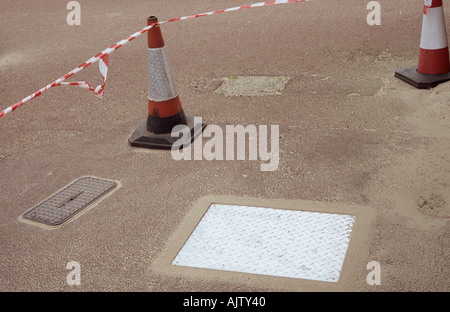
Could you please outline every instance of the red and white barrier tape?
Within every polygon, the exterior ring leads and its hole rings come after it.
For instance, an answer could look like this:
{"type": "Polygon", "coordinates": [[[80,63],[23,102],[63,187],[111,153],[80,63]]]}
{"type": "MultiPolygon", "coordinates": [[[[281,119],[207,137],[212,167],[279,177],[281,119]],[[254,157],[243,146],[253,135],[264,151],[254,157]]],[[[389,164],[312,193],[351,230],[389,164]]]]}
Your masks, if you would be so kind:
{"type": "MultiPolygon", "coordinates": [[[[56,86],[67,85],[73,85],[82,87],[91,91],[100,99],[103,95],[107,76],[109,55],[116,50],[133,40],[153,27],[155,25],[149,25],[137,32],[105,49],[76,68],[56,80],[55,81],[11,106],[0,112],[0,118],[40,95],[44,92],[56,86]],[[103,84],[98,86],[94,89],[87,81],[73,82],[66,82],[64,81],[97,61],[99,61],[99,69],[103,78],[103,84]]],[[[170,19],[166,21],[158,22],[162,24],[170,22],[179,21],[222,13],[234,11],[243,9],[260,7],[281,4],[301,2],[312,1],[310,0],[277,0],[273,1],[262,2],[215,11],[170,19]]]]}

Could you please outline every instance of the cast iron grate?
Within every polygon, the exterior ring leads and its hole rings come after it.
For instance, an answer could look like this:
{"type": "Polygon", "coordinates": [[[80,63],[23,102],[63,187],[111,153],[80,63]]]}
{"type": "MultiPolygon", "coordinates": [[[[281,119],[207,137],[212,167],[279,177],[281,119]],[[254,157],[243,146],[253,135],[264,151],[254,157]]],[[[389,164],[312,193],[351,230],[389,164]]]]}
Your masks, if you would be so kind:
{"type": "Polygon", "coordinates": [[[57,226],[62,224],[70,219],[94,202],[112,190],[117,186],[117,182],[91,177],[82,177],[67,186],[30,209],[22,215],[22,218],[52,226],[57,226]]]}

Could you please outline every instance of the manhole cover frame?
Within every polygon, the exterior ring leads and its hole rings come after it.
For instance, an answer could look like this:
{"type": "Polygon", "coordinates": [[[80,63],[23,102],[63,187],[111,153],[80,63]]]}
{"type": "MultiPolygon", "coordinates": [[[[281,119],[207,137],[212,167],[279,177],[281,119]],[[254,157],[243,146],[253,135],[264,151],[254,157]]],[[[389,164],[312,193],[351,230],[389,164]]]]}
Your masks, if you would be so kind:
{"type": "Polygon", "coordinates": [[[365,260],[370,250],[368,233],[373,225],[375,212],[371,207],[349,204],[345,204],[330,202],[322,202],[302,200],[268,199],[230,196],[204,196],[197,200],[185,216],[182,222],[173,232],[159,256],[148,269],[152,271],[178,278],[205,279],[235,284],[243,284],[252,287],[272,288],[276,290],[282,289],[289,291],[334,291],[351,290],[354,285],[360,282],[361,276],[367,276],[365,270],[368,261],[374,259],[365,260]],[[338,282],[321,281],[287,277],[276,276],[221,270],[197,267],[192,267],[173,265],[172,263],[212,204],[233,205],[292,210],[350,215],[355,218],[350,240],[341,270],[340,277],[338,282]]]}
{"type": "Polygon", "coordinates": [[[19,218],[20,221],[42,227],[48,229],[56,229],[61,227],[81,216],[83,214],[97,205],[103,200],[120,188],[121,184],[117,181],[91,176],[82,176],[65,186],[24,212],[19,218]],[[82,189],[82,183],[86,180],[92,180],[87,182],[93,184],[91,187],[100,187],[94,183],[100,182],[105,183],[105,188],[101,189],[101,192],[94,193],[95,196],[92,195],[85,200],[82,205],[74,208],[64,214],[64,211],[59,213],[62,217],[53,222],[39,217],[34,218],[32,214],[41,207],[45,212],[38,213],[38,215],[46,214],[50,211],[62,208],[83,195],[88,188],[82,189]],[[63,197],[66,199],[58,202],[58,197],[63,197]],[[48,206],[44,205],[52,203],[54,207],[48,206]],[[72,193],[66,194],[64,193],[70,191],[72,193]]]}

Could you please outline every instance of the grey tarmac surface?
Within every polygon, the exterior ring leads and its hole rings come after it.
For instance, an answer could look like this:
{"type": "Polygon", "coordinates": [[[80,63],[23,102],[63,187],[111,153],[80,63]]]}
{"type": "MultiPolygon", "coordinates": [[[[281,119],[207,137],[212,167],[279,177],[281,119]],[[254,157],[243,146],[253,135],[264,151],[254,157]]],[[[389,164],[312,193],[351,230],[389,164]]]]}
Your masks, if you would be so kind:
{"type": "MultiPolygon", "coordinates": [[[[280,162],[277,171],[261,172],[260,161],[174,161],[169,151],[133,149],[126,140],[147,114],[147,56],[145,35],[111,54],[105,97],[99,101],[92,93],[77,87],[53,88],[0,120],[0,291],[336,291],[450,291],[450,226],[450,117],[449,112],[450,82],[429,90],[418,90],[393,77],[397,69],[417,64],[423,1],[381,1],[381,26],[369,26],[366,22],[368,0],[316,0],[310,2],[249,9],[161,25],[173,74],[184,110],[212,125],[279,125],[280,162]],[[167,257],[167,248],[184,230],[183,225],[196,223],[194,208],[205,196],[261,202],[314,202],[326,208],[328,204],[365,207],[370,218],[360,236],[351,238],[361,244],[346,258],[341,281],[334,283],[268,278],[264,276],[194,270],[180,274],[161,264],[167,257]],[[120,188],[95,206],[59,229],[49,230],[19,221],[22,213],[81,176],[95,176],[120,182],[120,188]],[[224,78],[235,76],[290,76],[282,94],[259,96],[226,96],[214,92],[224,78]],[[68,286],[66,263],[77,260],[81,266],[81,286],[68,286]],[[381,269],[381,286],[368,285],[366,264],[377,260],[381,269]]],[[[158,1],[81,1],[81,26],[68,26],[66,2],[46,0],[38,2],[3,0],[0,5],[0,79],[1,109],[6,108],[58,78],[107,47],[145,26],[147,16],[156,15],[161,20],[248,4],[253,1],[158,1]]],[[[96,64],[73,77],[71,81],[88,80],[93,86],[101,83],[101,77],[96,64]]],[[[450,26],[450,16],[446,12],[446,23],[450,26]]]]}

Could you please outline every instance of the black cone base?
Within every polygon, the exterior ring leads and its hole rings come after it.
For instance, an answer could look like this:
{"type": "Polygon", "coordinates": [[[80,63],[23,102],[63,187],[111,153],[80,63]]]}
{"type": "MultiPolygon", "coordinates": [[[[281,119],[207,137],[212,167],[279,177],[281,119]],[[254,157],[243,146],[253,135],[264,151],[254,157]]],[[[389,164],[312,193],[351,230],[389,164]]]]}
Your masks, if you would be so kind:
{"type": "Polygon", "coordinates": [[[395,77],[396,77],[412,85],[417,88],[422,89],[428,89],[436,87],[439,84],[450,80],[450,72],[445,74],[435,75],[430,75],[424,74],[417,72],[417,66],[411,66],[413,67],[404,68],[400,69],[395,72],[395,77]]]}
{"type": "MultiPolygon", "coordinates": [[[[178,137],[172,137],[171,132],[167,133],[160,134],[156,134],[147,130],[147,121],[143,121],[133,133],[129,139],[129,142],[131,146],[147,148],[158,149],[171,149],[173,144],[180,138],[178,137]]],[[[200,124],[194,125],[194,117],[186,114],[187,127],[189,127],[191,136],[191,141],[188,143],[192,143],[202,132],[206,126],[203,122],[200,124]]]]}

